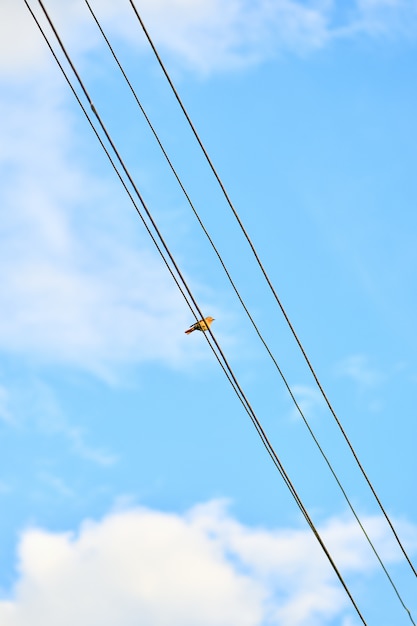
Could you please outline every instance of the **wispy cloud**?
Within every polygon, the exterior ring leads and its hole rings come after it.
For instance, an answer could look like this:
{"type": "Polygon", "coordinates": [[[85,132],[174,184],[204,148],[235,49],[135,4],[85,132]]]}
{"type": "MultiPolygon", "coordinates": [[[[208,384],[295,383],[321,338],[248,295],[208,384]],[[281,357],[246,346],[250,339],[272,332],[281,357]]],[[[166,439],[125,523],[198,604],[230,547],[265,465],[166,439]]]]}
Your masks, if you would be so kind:
{"type": "Polygon", "coordinates": [[[71,134],[74,122],[64,109],[65,98],[45,75],[32,83],[22,95],[19,88],[12,88],[0,106],[1,117],[10,121],[4,130],[0,158],[2,166],[0,200],[4,209],[0,235],[0,279],[2,286],[0,297],[0,350],[32,356],[41,361],[70,364],[89,370],[103,377],[111,378],[119,366],[139,363],[149,359],[177,363],[183,356],[183,333],[188,317],[183,301],[160,258],[150,250],[138,234],[135,239],[128,231],[130,207],[124,222],[123,213],[108,209],[121,201],[105,180],[101,180],[86,170],[80,160],[71,160],[70,153],[75,147],[71,134]]]}
{"type": "Polygon", "coordinates": [[[86,429],[69,423],[54,393],[48,386],[43,383],[38,382],[34,387],[33,392],[36,397],[36,413],[34,417],[35,422],[34,426],[43,433],[49,436],[54,436],[62,438],[70,448],[71,452],[80,458],[93,463],[97,465],[105,467],[113,465],[117,462],[117,456],[109,451],[95,444],[88,443],[86,429]]]}
{"type": "MultiPolygon", "coordinates": [[[[277,623],[281,626],[324,625],[348,619],[348,601],[309,530],[270,530],[249,528],[233,518],[220,502],[212,502],[195,508],[182,515],[141,508],[115,512],[97,522],[85,522],[77,535],[70,533],[58,534],[38,529],[28,529],[23,534],[19,550],[19,579],[13,592],[13,599],[0,601],[0,620],[3,626],[47,626],[68,621],[79,625],[121,623],[127,626],[141,622],[149,625],[248,626],[277,623]]],[[[357,527],[347,520],[334,518],[320,529],[340,566],[360,577],[371,572],[375,566],[365,553],[357,527]]],[[[384,523],[377,518],[369,518],[366,522],[378,531],[383,544],[387,533],[384,523]]],[[[384,549],[384,556],[392,562],[396,558],[384,549]]],[[[417,529],[412,528],[415,540],[417,529]]]]}
{"type": "MultiPolygon", "coordinates": [[[[117,201],[108,184],[72,158],[74,151],[81,152],[84,145],[76,140],[76,123],[67,109],[69,93],[50,73],[50,60],[45,45],[23,3],[5,0],[0,28],[0,69],[5,81],[0,102],[0,119],[8,122],[2,125],[0,203],[4,208],[0,234],[0,350],[27,355],[46,362],[72,364],[111,380],[119,367],[151,360],[180,364],[185,356],[180,329],[189,322],[185,306],[161,261],[137,240],[133,246],[114,234],[121,228],[121,214],[109,218],[108,206],[117,201]],[[105,227],[100,221],[107,215],[105,227]]],[[[218,71],[261,61],[281,49],[303,51],[325,45],[331,29],[333,5],[327,2],[300,3],[289,0],[248,2],[243,0],[219,1],[159,0],[141,3],[141,9],[157,42],[176,57],[179,63],[202,72],[218,71]]],[[[81,60],[84,53],[99,44],[99,37],[83,2],[74,0],[67,3],[51,0],[47,5],[81,60]]],[[[111,31],[137,47],[140,38],[127,1],[122,7],[108,0],[98,0],[93,5],[111,31]]],[[[401,14],[403,3],[369,1],[355,5],[354,15],[369,15],[383,7],[401,14]]]]}
{"type": "Polygon", "coordinates": [[[346,25],[346,30],[351,30],[352,34],[359,33],[365,34],[373,36],[394,38],[395,37],[415,37],[417,24],[417,9],[414,0],[358,0],[355,18],[352,23],[346,25]]]}
{"type": "MultiPolygon", "coordinates": [[[[356,0],[343,9],[338,2],[315,0],[306,3],[293,0],[226,0],[144,0],[138,7],[156,44],[176,59],[179,65],[203,73],[222,72],[244,67],[287,52],[301,54],[321,48],[336,38],[351,38],[360,35],[384,37],[417,36],[417,14],[413,0],[356,0]]],[[[0,24],[0,70],[8,74],[33,68],[47,58],[45,47],[31,23],[31,18],[23,4],[8,0],[3,0],[5,17],[0,24]]],[[[98,46],[99,36],[85,5],[81,0],[64,3],[54,0],[50,0],[47,7],[67,41],[82,53],[98,46]]],[[[108,0],[97,0],[92,6],[111,33],[128,41],[136,48],[145,49],[144,42],[128,1],[116,4],[108,0]]],[[[43,23],[43,17],[36,2],[31,4],[43,23]]]]}
{"type": "MultiPolygon", "coordinates": [[[[227,71],[253,64],[271,56],[281,50],[301,52],[322,46],[327,38],[326,26],[327,12],[322,6],[308,5],[289,0],[247,2],[247,0],[198,0],[147,0],[137,5],[156,44],[176,58],[180,65],[206,74],[215,71],[227,71]]],[[[0,28],[0,70],[10,76],[15,72],[32,69],[47,59],[46,48],[24,4],[18,5],[12,0],[5,0],[4,12],[7,16],[0,28]]],[[[99,35],[85,4],[81,0],[64,3],[51,0],[46,6],[64,39],[82,54],[98,45],[99,35]]],[[[101,0],[91,4],[101,20],[112,34],[127,40],[136,48],[145,49],[144,38],[128,1],[116,5],[108,0],[101,0]]],[[[36,1],[30,3],[41,24],[47,25],[36,1]]]]}
{"type": "Polygon", "coordinates": [[[384,375],[371,364],[369,358],[364,355],[352,355],[341,361],[337,366],[336,371],[339,376],[346,377],[350,379],[361,388],[373,388],[378,386],[384,381],[384,375]]]}
{"type": "Polygon", "coordinates": [[[413,0],[358,0],[348,4],[348,8],[342,9],[341,3],[324,0],[301,2],[294,0],[259,0],[252,2],[245,0],[214,1],[204,0],[197,2],[179,0],[173,1],[141,2],[140,9],[152,35],[157,43],[189,67],[206,73],[214,71],[228,71],[261,62],[281,54],[305,54],[322,48],[336,39],[351,39],[357,36],[388,38],[415,37],[417,33],[417,12],[413,0]]]}
{"type": "Polygon", "coordinates": [[[109,466],[114,465],[117,461],[117,456],[102,448],[90,445],[87,443],[85,434],[82,429],[68,427],[62,431],[71,443],[72,448],[75,453],[81,457],[94,463],[101,466],[109,466]]]}
{"type": "MultiPolygon", "coordinates": [[[[23,439],[39,437],[45,440],[53,440],[50,456],[59,461],[64,456],[71,455],[100,467],[108,467],[114,465],[118,459],[116,454],[91,440],[89,429],[84,425],[71,423],[61,405],[59,399],[50,386],[43,382],[22,376],[19,381],[15,380],[10,387],[0,387],[0,419],[2,418],[1,407],[2,392],[7,401],[7,410],[6,417],[10,415],[10,419],[4,420],[7,425],[13,428],[15,436],[23,439]]],[[[42,474],[41,479],[59,489],[59,480],[50,473],[42,474]]],[[[26,458],[39,455],[35,447],[30,446],[30,450],[26,454],[26,458]]],[[[66,488],[60,489],[63,493],[66,488]]]]}
{"type": "Polygon", "coordinates": [[[172,53],[189,67],[207,73],[213,71],[227,71],[256,63],[272,56],[281,51],[302,52],[322,46],[327,38],[325,13],[311,5],[302,4],[288,0],[282,0],[272,3],[267,0],[260,0],[254,3],[240,0],[207,2],[178,2],[147,2],[142,5],[143,16],[149,26],[149,30],[157,43],[172,53]],[[163,13],[167,19],[159,19],[163,13]]]}
{"type": "Polygon", "coordinates": [[[72,488],[67,485],[65,481],[61,478],[57,476],[44,471],[39,473],[39,477],[40,481],[45,485],[49,487],[53,490],[55,494],[65,498],[74,498],[76,494],[72,488]]]}
{"type": "Polygon", "coordinates": [[[9,392],[5,387],[0,385],[0,421],[10,424],[14,423],[14,419],[12,413],[9,403],[9,392]]]}
{"type": "MultiPolygon", "coordinates": [[[[324,400],[319,390],[311,386],[297,384],[292,386],[292,391],[296,399],[298,405],[303,413],[308,419],[317,415],[317,414],[325,405],[324,400]]],[[[294,408],[292,414],[295,419],[300,419],[300,414],[297,408],[294,408]]]]}

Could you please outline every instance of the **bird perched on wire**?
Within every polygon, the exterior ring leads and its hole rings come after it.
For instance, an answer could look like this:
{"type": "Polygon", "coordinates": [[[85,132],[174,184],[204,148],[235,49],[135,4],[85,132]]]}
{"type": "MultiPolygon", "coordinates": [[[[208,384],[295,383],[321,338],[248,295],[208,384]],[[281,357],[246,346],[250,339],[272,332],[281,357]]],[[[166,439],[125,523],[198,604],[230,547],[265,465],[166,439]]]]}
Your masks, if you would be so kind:
{"type": "Polygon", "coordinates": [[[210,316],[201,320],[190,326],[190,328],[185,331],[185,334],[189,334],[196,330],[202,331],[206,332],[214,320],[214,318],[210,316]]]}

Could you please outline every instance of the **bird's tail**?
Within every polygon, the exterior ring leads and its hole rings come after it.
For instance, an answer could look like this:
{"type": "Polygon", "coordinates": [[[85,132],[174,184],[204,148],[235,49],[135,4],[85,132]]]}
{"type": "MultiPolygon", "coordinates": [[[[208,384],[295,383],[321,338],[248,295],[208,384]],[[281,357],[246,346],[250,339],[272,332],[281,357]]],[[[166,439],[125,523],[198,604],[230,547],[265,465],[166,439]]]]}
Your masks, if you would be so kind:
{"type": "Polygon", "coordinates": [[[189,334],[193,332],[196,329],[193,327],[191,327],[185,331],[185,334],[189,334]]]}

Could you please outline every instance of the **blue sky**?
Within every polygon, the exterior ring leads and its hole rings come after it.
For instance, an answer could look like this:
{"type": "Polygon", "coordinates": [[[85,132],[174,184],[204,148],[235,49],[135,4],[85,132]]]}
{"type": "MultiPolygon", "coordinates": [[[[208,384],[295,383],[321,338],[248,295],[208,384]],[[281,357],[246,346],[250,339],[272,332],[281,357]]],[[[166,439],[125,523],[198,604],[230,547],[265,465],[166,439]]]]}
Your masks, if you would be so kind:
{"type": "MultiPolygon", "coordinates": [[[[0,502],[0,619],[2,626],[78,625],[352,626],[360,621],[201,334],[183,334],[194,320],[103,153],[23,2],[0,0],[0,195],[2,208],[0,258],[0,502]]],[[[417,563],[416,442],[416,286],[417,6],[413,1],[309,2],[252,0],[145,0],[136,4],[349,438],[413,562],[417,563]]],[[[312,518],[319,529],[368,624],[411,624],[246,316],[121,77],[82,0],[44,2],[103,119],[204,313],[215,317],[213,331],[312,518]]],[[[417,583],[320,395],[287,326],[143,36],[128,2],[91,1],[193,202],[408,608],[417,619],[417,583]]],[[[30,4],[41,18],[37,1],[30,4]]]]}

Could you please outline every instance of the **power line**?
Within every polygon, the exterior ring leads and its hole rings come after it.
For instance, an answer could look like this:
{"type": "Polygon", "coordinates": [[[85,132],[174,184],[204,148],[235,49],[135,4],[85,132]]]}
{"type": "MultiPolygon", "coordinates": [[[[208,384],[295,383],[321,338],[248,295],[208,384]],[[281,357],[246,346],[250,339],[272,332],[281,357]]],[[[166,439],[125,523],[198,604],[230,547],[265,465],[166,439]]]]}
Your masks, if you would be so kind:
{"type": "MultiPolygon", "coordinates": [[[[181,294],[185,300],[196,320],[199,318],[194,310],[190,301],[180,284],[178,279],[168,262],[164,254],[142,214],[139,207],[135,201],[128,187],[105,145],[97,130],[87,112],[70,80],[51,45],[39,22],[26,0],[24,0],[27,7],[37,25],[62,73],[90,126],[97,138],[111,165],[119,179],[147,231],[178,288],[181,294]]],[[[238,395],[238,392],[224,365],[215,352],[214,353],[219,363],[232,386],[238,395]]]]}
{"type": "Polygon", "coordinates": [[[217,256],[220,263],[245,312],[278,372],[297,410],[305,424],[314,442],[333,476],[360,528],[377,559],[400,602],[414,624],[411,614],[404,602],[394,582],[359,517],[328,458],[316,437],[308,421],[296,399],[290,386],[277,361],[261,333],[236,286],[219,252],[198,213],[175,168],[164,147],[139,98],[113,48],[88,0],[84,1],[112,55],[134,98],[179,185],[202,229],[217,256]]]}
{"type": "MultiPolygon", "coordinates": [[[[209,328],[208,333],[216,348],[215,351],[207,336],[205,337],[215,354],[216,350],[224,365],[223,369],[228,377],[229,382],[233,381],[232,387],[249,415],[264,445],[306,520],[321,546],[362,622],[366,626],[365,621],[332,557],[307,512],[291,481],[263,429],[261,424],[239,384],[218,343],[209,328]]],[[[188,286],[154,220],[135,183],[125,165],[95,107],[79,75],[66,50],[52,21],[41,0],[37,0],[57,40],[59,45],[77,80],[98,122],[118,161],[136,194],[155,232],[171,262],[179,279],[188,295],[186,299],[188,305],[190,300],[200,316],[204,317],[188,286]]],[[[48,41],[39,23],[26,0],[23,0],[44,37],[48,41]]],[[[165,264],[169,266],[159,245],[158,250],[164,258],[165,264]]],[[[135,209],[139,212],[138,208],[135,204],[135,209]]],[[[63,67],[59,64],[62,71],[63,67]]]]}
{"type": "Polygon", "coordinates": [[[395,528],[362,465],[354,448],[347,435],[318,377],[279,297],[244,226],[211,159],[187,111],[157,50],[133,1],[129,0],[135,14],[159,64],[184,115],[220,187],[227,202],[235,217],[244,236],[247,241],[259,267],[274,297],[298,346],[315,381],[321,394],[324,399],[358,466],[370,489],[394,536],[402,552],[414,574],[417,578],[417,572],[398,535],[395,528]]]}

